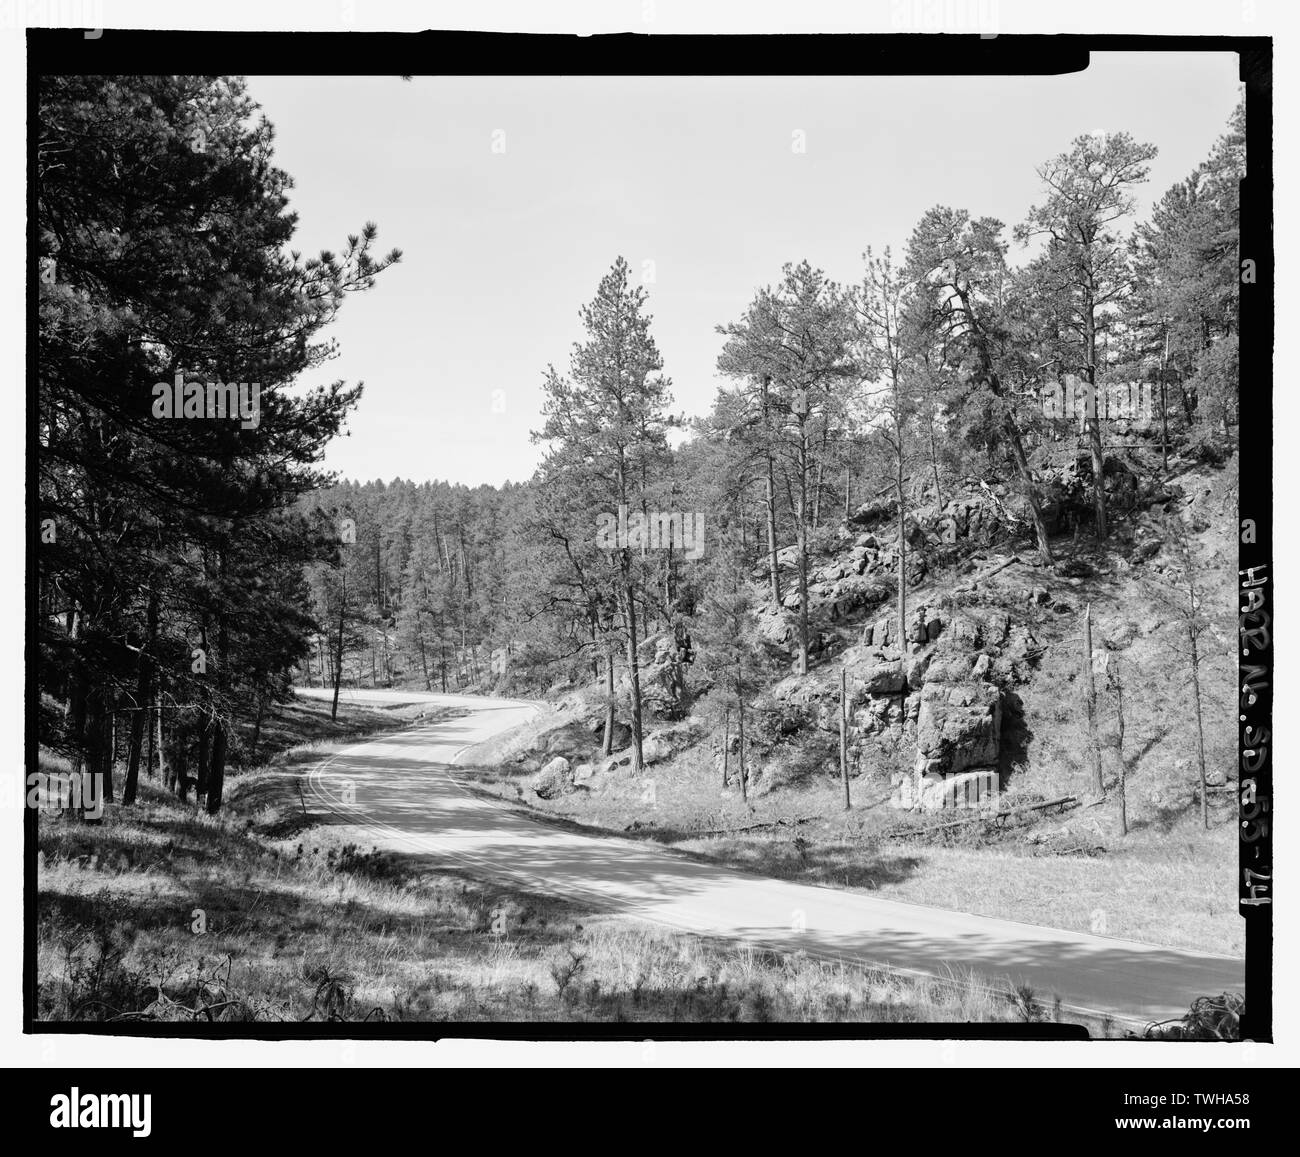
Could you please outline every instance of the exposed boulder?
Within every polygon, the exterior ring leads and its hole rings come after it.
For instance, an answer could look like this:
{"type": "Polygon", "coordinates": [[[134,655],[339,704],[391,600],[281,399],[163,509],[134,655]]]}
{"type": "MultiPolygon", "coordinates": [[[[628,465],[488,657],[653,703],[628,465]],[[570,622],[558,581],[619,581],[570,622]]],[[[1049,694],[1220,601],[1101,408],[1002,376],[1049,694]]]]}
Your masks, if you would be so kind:
{"type": "Polygon", "coordinates": [[[670,745],[663,737],[655,735],[644,738],[642,744],[642,752],[643,762],[648,765],[662,760],[673,754],[670,745]]]}
{"type": "MultiPolygon", "coordinates": [[[[611,750],[618,750],[626,747],[631,743],[632,733],[629,725],[620,721],[615,720],[612,730],[612,739],[611,750]]],[[[603,743],[605,723],[603,718],[598,718],[591,724],[590,731],[594,744],[599,745],[603,743]]]]}
{"type": "Polygon", "coordinates": [[[569,791],[573,784],[570,761],[562,756],[557,756],[544,765],[532,778],[531,785],[533,790],[541,799],[550,800],[569,791]]]}
{"type": "Polygon", "coordinates": [[[540,766],[557,757],[562,757],[571,762],[588,756],[594,747],[590,721],[579,718],[570,720],[541,733],[534,741],[531,755],[535,757],[540,766]]]}
{"type": "Polygon", "coordinates": [[[883,497],[866,503],[858,507],[850,517],[849,522],[853,527],[871,528],[894,516],[897,508],[896,498],[891,497],[883,497]]]}
{"type": "Polygon", "coordinates": [[[902,690],[907,679],[901,661],[889,661],[856,668],[851,671],[852,683],[851,699],[855,702],[860,702],[864,697],[896,694],[902,690]]]}
{"type": "Polygon", "coordinates": [[[922,776],[914,802],[924,810],[935,810],[947,808],[979,808],[997,797],[999,788],[999,774],[994,766],[970,769],[946,775],[933,773],[922,776]]]}
{"type": "Polygon", "coordinates": [[[970,676],[972,657],[969,653],[937,654],[925,670],[925,683],[930,684],[957,684],[967,682],[970,676]]]}
{"type": "Polygon", "coordinates": [[[934,774],[944,775],[974,767],[995,764],[998,758],[1001,718],[1001,696],[997,687],[987,682],[940,683],[928,681],[922,689],[917,724],[917,773],[922,776],[934,774]]]}
{"type": "Polygon", "coordinates": [[[785,614],[773,608],[768,608],[757,616],[756,630],[761,640],[776,646],[782,646],[787,644],[793,636],[793,626],[785,614]]]}
{"type": "Polygon", "coordinates": [[[1006,515],[999,502],[990,491],[971,485],[965,494],[948,502],[933,520],[938,540],[951,546],[964,541],[988,546],[1006,526],[1006,515]]]}
{"type": "Polygon", "coordinates": [[[864,627],[862,638],[863,646],[877,649],[892,648],[899,650],[899,638],[898,621],[896,615],[888,615],[864,627]]]}

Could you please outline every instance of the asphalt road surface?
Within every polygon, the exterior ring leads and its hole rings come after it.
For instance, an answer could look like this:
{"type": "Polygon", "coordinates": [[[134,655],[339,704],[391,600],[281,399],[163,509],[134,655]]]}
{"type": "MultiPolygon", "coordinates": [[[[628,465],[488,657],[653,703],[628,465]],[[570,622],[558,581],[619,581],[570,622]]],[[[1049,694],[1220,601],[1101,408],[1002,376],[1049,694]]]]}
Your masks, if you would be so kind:
{"type": "MultiPolygon", "coordinates": [[[[754,876],[727,867],[696,863],[651,841],[579,834],[533,819],[516,807],[466,791],[470,777],[455,766],[458,753],[528,719],[536,707],[519,701],[389,690],[343,690],[346,701],[402,709],[404,714],[438,710],[442,718],[367,742],[351,744],[316,767],[309,776],[313,805],[335,821],[359,828],[358,839],[539,892],[586,901],[597,910],[638,918],[676,929],[825,958],[876,965],[904,973],[946,976],[975,974],[996,987],[1026,983],[1044,1003],[1059,995],[1066,1010],[1139,1022],[1171,1019],[1185,1012],[1195,997],[1244,988],[1244,963],[1237,958],[1091,935],[888,900],[857,893],[754,876]]],[[[299,688],[299,695],[329,699],[329,690],[299,688]]]]}

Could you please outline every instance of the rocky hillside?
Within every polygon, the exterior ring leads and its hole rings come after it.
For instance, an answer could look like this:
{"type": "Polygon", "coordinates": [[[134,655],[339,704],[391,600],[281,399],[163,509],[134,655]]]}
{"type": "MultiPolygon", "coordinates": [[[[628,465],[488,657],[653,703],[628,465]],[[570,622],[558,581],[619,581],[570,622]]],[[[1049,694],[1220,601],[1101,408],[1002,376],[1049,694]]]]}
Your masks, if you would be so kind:
{"type": "MultiPolygon", "coordinates": [[[[788,673],[755,697],[747,726],[745,761],[750,792],[761,796],[837,775],[841,669],[847,686],[847,746],[850,777],[883,788],[896,808],[978,807],[1011,788],[1044,795],[1087,792],[1081,688],[1083,610],[1091,608],[1094,677],[1104,740],[1112,747],[1117,730],[1116,687],[1126,686],[1126,765],[1157,808],[1185,808],[1198,781],[1182,649],[1167,517],[1179,516],[1195,551],[1200,579],[1209,588],[1222,583],[1222,606],[1230,617],[1236,465],[1173,461],[1164,477],[1158,454],[1139,450],[1108,458],[1105,477],[1114,526],[1103,549],[1080,527],[1092,504],[1085,464],[1048,464],[1043,472],[1055,562],[1039,563],[1020,502],[1012,491],[972,481],[939,503],[928,495],[907,512],[908,614],[901,638],[896,613],[898,511],[890,500],[868,503],[822,542],[809,582],[812,667],[806,677],[788,673]]],[[[702,671],[679,665],[671,637],[647,639],[642,654],[647,726],[645,760],[652,765],[686,751],[706,753],[721,783],[724,757],[736,792],[740,738],[717,709],[702,671]]],[[[602,757],[603,697],[598,686],[554,688],[555,710],[540,733],[521,739],[510,759],[534,772],[533,791],[552,799],[627,770],[631,732],[621,706],[613,753],[602,757]]],[[[1212,622],[1201,673],[1212,783],[1232,773],[1231,738],[1215,725],[1230,709],[1234,660],[1225,627],[1212,622]]],[[[771,655],[788,663],[797,607],[796,553],[781,551],[783,604],[771,602],[762,570],[753,576],[761,607],[756,628],[771,655]]],[[[1107,775],[1113,776],[1119,751],[1107,749],[1107,775]]]]}

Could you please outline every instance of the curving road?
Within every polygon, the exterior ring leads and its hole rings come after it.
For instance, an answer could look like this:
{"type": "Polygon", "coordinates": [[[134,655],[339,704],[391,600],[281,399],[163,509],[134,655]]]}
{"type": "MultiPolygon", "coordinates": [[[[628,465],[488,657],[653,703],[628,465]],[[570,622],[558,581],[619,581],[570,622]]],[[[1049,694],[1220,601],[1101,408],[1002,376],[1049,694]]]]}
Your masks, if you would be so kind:
{"type": "MultiPolygon", "coordinates": [[[[1058,994],[1069,1011],[1144,1023],[1181,1016],[1196,997],[1245,987],[1241,959],[1065,931],[754,876],[724,867],[694,862],[652,842],[577,834],[534,820],[517,808],[472,794],[459,782],[453,765],[462,751],[528,719],[537,707],[523,702],[404,691],[344,690],[348,701],[405,710],[453,708],[453,716],[345,748],[313,769],[309,779],[314,804],[337,821],[361,828],[365,840],[381,847],[427,855],[430,859],[555,896],[581,898],[598,908],[686,931],[924,975],[978,974],[994,984],[1025,983],[1046,1000],[1058,994]]],[[[298,695],[329,699],[330,691],[299,688],[298,695]]]]}

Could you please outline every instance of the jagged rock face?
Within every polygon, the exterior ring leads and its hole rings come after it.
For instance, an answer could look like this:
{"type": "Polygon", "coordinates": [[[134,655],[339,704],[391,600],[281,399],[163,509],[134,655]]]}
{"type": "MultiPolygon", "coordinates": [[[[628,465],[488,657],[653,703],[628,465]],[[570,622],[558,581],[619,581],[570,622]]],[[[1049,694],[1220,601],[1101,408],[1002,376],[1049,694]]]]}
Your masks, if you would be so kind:
{"type": "MultiPolygon", "coordinates": [[[[939,638],[948,623],[944,615],[939,609],[922,605],[913,607],[907,616],[904,636],[902,640],[904,647],[922,646],[939,638]]],[[[863,627],[862,644],[867,647],[901,650],[897,614],[884,617],[863,627]]]]}
{"type": "MultiPolygon", "coordinates": [[[[654,647],[653,656],[640,658],[639,679],[643,711],[668,719],[680,718],[689,705],[689,701],[684,672],[678,660],[675,641],[671,635],[662,635],[645,641],[642,645],[648,652],[650,645],[654,647]]],[[[617,693],[621,702],[630,702],[630,677],[625,668],[620,670],[617,685],[617,693]]]]}
{"type": "Polygon", "coordinates": [[[947,775],[976,767],[996,764],[999,751],[1001,719],[1001,696],[998,687],[986,682],[941,683],[928,681],[921,690],[917,727],[917,751],[916,768],[918,776],[947,775]]]}
{"type": "MultiPolygon", "coordinates": [[[[616,720],[612,729],[611,751],[625,748],[631,744],[632,738],[632,730],[628,724],[616,720]]],[[[594,745],[603,746],[604,734],[604,718],[596,720],[590,727],[594,745]]]]}
{"type": "Polygon", "coordinates": [[[882,497],[859,506],[849,519],[850,524],[856,527],[873,527],[885,520],[893,518],[897,507],[896,497],[882,497]]]}
{"type": "Polygon", "coordinates": [[[992,494],[978,490],[947,502],[933,524],[939,540],[950,545],[965,542],[987,545],[993,542],[1006,524],[1005,512],[992,494]]]}
{"type": "Polygon", "coordinates": [[[850,698],[852,704],[857,705],[866,697],[897,694],[902,691],[906,683],[906,676],[901,661],[879,663],[863,668],[858,668],[853,671],[850,698]]]}
{"type": "MultiPolygon", "coordinates": [[[[1049,533],[1068,528],[1061,525],[1063,521],[1075,522],[1091,519],[1094,502],[1091,456],[1085,453],[1065,465],[1050,466],[1039,471],[1040,490],[1049,533]],[[1049,511],[1056,517],[1047,519],[1049,511]]],[[[1103,486],[1108,507],[1114,510],[1127,510],[1156,501],[1167,500],[1168,492],[1158,485],[1146,484],[1140,485],[1137,477],[1126,462],[1119,456],[1105,456],[1103,467],[1103,486]]]]}
{"type": "Polygon", "coordinates": [[[588,725],[579,720],[574,720],[559,727],[555,727],[539,736],[535,750],[536,754],[543,757],[565,756],[571,759],[588,753],[593,745],[592,735],[588,725]]]}

